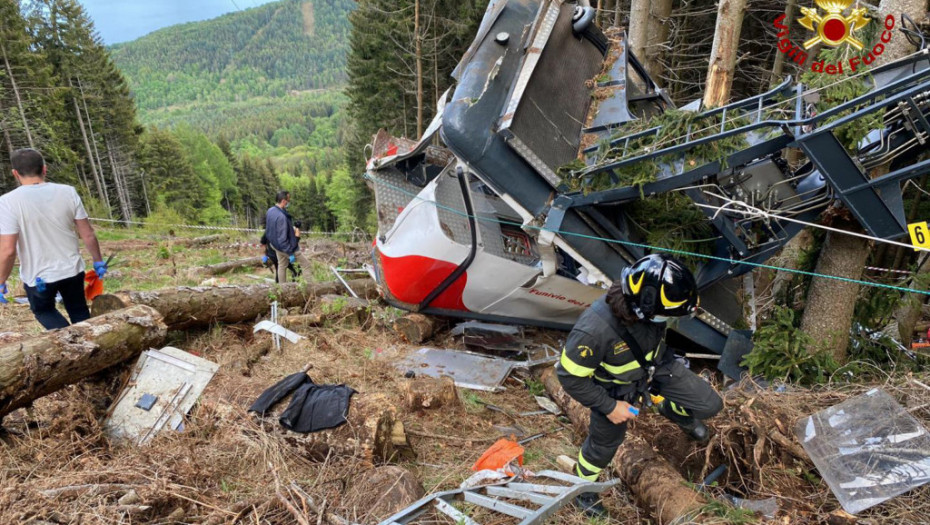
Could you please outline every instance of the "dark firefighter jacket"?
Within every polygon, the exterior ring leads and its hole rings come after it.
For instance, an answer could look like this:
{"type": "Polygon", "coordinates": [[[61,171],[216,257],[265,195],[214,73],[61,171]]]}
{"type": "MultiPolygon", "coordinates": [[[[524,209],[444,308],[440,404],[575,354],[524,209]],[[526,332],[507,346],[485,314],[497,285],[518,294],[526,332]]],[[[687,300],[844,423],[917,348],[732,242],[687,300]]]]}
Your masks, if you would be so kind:
{"type": "Polygon", "coordinates": [[[608,414],[614,409],[616,402],[609,392],[618,390],[617,386],[630,385],[645,378],[646,373],[639,364],[626,342],[618,335],[618,331],[626,331],[637,341],[648,362],[664,360],[664,337],[666,329],[666,323],[638,322],[632,325],[624,325],[615,318],[606,302],[606,296],[602,296],[581,315],[568,337],[556,370],[560,383],[569,395],[586,407],[608,414]]]}

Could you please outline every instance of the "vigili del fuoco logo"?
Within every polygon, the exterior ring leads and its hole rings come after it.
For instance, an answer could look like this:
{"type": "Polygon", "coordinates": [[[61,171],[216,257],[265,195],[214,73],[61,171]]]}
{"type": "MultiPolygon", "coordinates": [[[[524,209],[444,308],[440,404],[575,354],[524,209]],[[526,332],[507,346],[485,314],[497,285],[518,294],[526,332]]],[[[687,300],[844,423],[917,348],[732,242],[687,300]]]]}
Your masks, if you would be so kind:
{"type": "Polygon", "coordinates": [[[863,53],[829,64],[815,60],[810,63],[810,71],[834,75],[854,72],[862,65],[870,65],[884,52],[885,46],[891,39],[895,21],[894,16],[889,14],[884,19],[884,29],[872,47],[866,51],[866,45],[856,35],[873,20],[867,15],[867,8],[858,6],[850,9],[854,0],[815,0],[816,7],[801,7],[802,17],[797,20],[799,24],[815,34],[798,46],[789,39],[789,28],[785,21],[787,15],[781,14],[773,23],[778,32],[778,50],[803,67],[809,62],[808,50],[818,44],[835,47],[846,44],[863,53]]]}

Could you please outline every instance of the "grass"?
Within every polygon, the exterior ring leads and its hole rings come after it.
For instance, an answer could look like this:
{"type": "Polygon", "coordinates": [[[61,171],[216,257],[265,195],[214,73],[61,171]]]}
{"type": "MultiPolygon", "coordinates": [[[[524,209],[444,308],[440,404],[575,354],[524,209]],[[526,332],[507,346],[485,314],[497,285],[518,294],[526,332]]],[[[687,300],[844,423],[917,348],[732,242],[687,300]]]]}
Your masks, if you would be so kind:
{"type": "Polygon", "coordinates": [[[722,518],[724,522],[730,525],[746,525],[760,523],[759,519],[754,512],[746,509],[741,509],[719,501],[712,500],[700,508],[702,514],[722,518]]]}

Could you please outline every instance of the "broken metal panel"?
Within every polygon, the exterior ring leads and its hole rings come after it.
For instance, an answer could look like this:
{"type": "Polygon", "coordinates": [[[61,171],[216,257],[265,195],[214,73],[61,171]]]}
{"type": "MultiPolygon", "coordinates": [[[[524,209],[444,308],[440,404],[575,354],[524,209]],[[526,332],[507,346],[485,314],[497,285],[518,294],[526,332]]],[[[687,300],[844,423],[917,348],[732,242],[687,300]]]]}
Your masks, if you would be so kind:
{"type": "Polygon", "coordinates": [[[524,337],[523,330],[518,326],[487,323],[478,321],[467,321],[456,325],[450,333],[455,337],[460,337],[465,346],[477,347],[488,350],[494,350],[520,352],[524,350],[527,342],[524,337]]]}
{"type": "Polygon", "coordinates": [[[486,356],[470,352],[453,350],[441,349],[422,348],[398,362],[395,366],[402,370],[411,370],[418,375],[423,375],[436,378],[450,376],[458,387],[494,392],[503,390],[502,384],[517,363],[516,361],[486,356]]]}
{"type": "Polygon", "coordinates": [[[292,343],[296,343],[304,337],[292,331],[291,331],[272,321],[265,320],[258,323],[254,326],[253,333],[257,333],[259,331],[267,331],[274,335],[283,337],[292,343]]]}
{"type": "Polygon", "coordinates": [[[854,514],[922,485],[930,481],[930,435],[924,426],[888,394],[878,388],[800,420],[796,428],[796,436],[845,510],[854,514]]]}
{"type": "Polygon", "coordinates": [[[572,29],[573,5],[550,2],[542,11],[532,43],[526,51],[524,62],[516,79],[514,90],[501,118],[500,131],[517,152],[526,160],[555,188],[560,184],[560,178],[556,173],[559,168],[575,158],[580,145],[583,120],[591,101],[590,91],[584,84],[600,72],[604,56],[599,49],[585,38],[576,37],[572,29]]]}
{"type": "Polygon", "coordinates": [[[134,368],[127,387],[123,390],[111,409],[111,414],[104,424],[106,430],[113,438],[131,440],[140,445],[145,444],[166,428],[173,430],[181,429],[185,415],[192,408],[220,366],[216,364],[173,347],[166,347],[160,350],[148,350],[141,355],[134,368]]]}

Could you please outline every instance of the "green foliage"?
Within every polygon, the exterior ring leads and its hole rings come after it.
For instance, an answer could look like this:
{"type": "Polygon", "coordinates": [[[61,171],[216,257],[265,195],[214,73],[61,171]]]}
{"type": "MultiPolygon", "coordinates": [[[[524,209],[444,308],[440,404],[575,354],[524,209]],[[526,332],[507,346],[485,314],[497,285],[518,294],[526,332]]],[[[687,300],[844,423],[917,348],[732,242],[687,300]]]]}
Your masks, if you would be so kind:
{"type": "Polygon", "coordinates": [[[142,110],[202,102],[235,102],[258,96],[282,97],[291,92],[322,89],[342,84],[345,80],[345,66],[349,32],[348,13],[355,7],[351,0],[282,0],[207,21],[178,25],[160,30],[134,41],[112,47],[114,59],[130,80],[137,103],[142,110]]]}
{"type": "Polygon", "coordinates": [[[162,245],[158,247],[156,255],[158,259],[166,260],[170,258],[171,254],[167,246],[162,245]]]}
{"type": "MultiPolygon", "coordinates": [[[[838,82],[834,75],[830,75],[809,71],[801,76],[801,80],[808,89],[819,89],[819,97],[815,105],[817,112],[823,112],[868,92],[872,84],[870,75],[866,75],[865,79],[859,78],[852,81],[838,82]]],[[[884,113],[883,109],[839,127],[833,133],[845,147],[852,152],[856,151],[861,140],[872,130],[881,128],[884,113]]],[[[856,52],[849,45],[835,48],[823,47],[817,58],[829,64],[842,60],[846,61],[850,53],[856,52]]],[[[839,113],[825,120],[824,124],[832,122],[849,114],[853,110],[848,110],[839,113]]],[[[857,73],[869,70],[867,66],[862,66],[857,73]]],[[[870,27],[878,24],[869,24],[870,27]]]]}
{"type": "Polygon", "coordinates": [[[752,352],[746,355],[741,365],[749,367],[750,373],[762,375],[767,379],[781,379],[806,384],[825,382],[839,367],[830,354],[817,348],[809,336],[800,330],[796,312],[784,306],[775,306],[771,316],[753,335],[754,346],[752,352]]]}
{"type": "Polygon", "coordinates": [[[746,525],[759,523],[761,521],[756,516],[755,512],[751,510],[739,508],[717,500],[709,500],[706,504],[701,507],[700,511],[702,515],[712,516],[722,518],[728,525],[746,525]]]}
{"type": "Polygon", "coordinates": [[[532,378],[526,380],[526,386],[530,394],[536,396],[542,396],[546,393],[544,384],[540,381],[532,378]]]}
{"type": "Polygon", "coordinates": [[[179,212],[163,203],[159,203],[155,210],[149,216],[145,218],[143,229],[149,233],[161,235],[166,235],[174,232],[177,224],[182,224],[184,219],[179,212]]]}
{"type": "Polygon", "coordinates": [[[335,171],[325,189],[326,205],[336,220],[338,232],[350,232],[360,225],[358,212],[359,204],[363,197],[362,191],[358,186],[356,178],[351,177],[347,169],[343,168],[335,171]]]}

